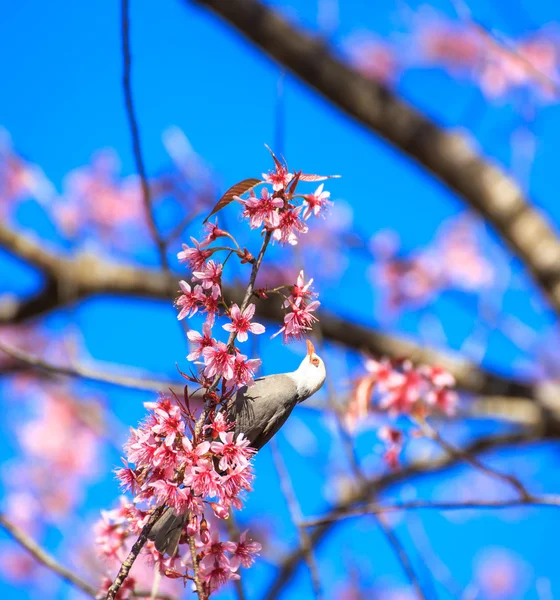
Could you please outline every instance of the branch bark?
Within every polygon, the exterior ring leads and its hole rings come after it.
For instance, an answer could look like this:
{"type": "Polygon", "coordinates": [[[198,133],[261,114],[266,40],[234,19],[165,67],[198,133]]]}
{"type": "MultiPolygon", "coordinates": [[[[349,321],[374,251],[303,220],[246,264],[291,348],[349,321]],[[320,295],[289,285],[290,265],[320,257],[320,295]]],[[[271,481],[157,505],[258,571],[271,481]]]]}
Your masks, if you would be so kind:
{"type": "Polygon", "coordinates": [[[556,232],[543,214],[533,208],[518,184],[501,169],[485,158],[479,155],[465,137],[443,129],[378,82],[367,79],[346,64],[321,40],[292,25],[277,13],[257,0],[192,0],[197,4],[216,13],[272,58],[284,66],[328,100],[371,131],[381,136],[430,172],[493,225],[512,250],[524,261],[534,280],[548,299],[553,309],[560,315],[560,241],[556,232]]]}

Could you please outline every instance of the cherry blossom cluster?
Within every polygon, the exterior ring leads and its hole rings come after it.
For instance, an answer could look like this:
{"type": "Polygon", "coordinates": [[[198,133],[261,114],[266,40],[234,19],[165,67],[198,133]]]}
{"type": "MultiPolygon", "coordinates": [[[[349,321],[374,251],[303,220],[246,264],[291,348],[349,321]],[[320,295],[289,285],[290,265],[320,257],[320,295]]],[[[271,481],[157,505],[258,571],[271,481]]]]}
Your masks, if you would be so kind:
{"type": "MultiPolygon", "coordinates": [[[[370,358],[365,363],[366,373],[356,381],[346,415],[346,424],[351,429],[355,428],[356,424],[374,412],[380,411],[388,413],[391,418],[405,416],[422,419],[430,413],[435,412],[451,415],[455,413],[458,400],[457,394],[454,390],[455,380],[451,374],[441,367],[424,365],[416,367],[408,360],[399,361],[386,359],[378,360],[370,358]]],[[[385,461],[393,468],[397,467],[404,440],[402,432],[395,427],[385,426],[380,429],[378,433],[380,439],[385,443],[386,449],[384,456],[385,461]]]]}
{"type": "MultiPolygon", "coordinates": [[[[151,506],[165,505],[177,513],[186,515],[185,522],[177,553],[165,558],[155,548],[153,542],[148,542],[147,550],[162,574],[170,578],[192,579],[193,561],[188,544],[189,536],[195,540],[198,573],[207,593],[211,593],[229,580],[238,578],[236,572],[240,566],[249,567],[260,550],[260,544],[247,540],[247,533],[242,534],[238,542],[220,542],[218,529],[204,516],[207,508],[216,519],[227,519],[231,507],[242,508],[241,494],[250,490],[253,477],[251,462],[254,451],[241,433],[236,438],[223,412],[217,413],[197,436],[195,423],[189,409],[179,401],[162,396],[155,402],[145,403],[149,413],[145,421],[132,431],[125,448],[127,456],[123,467],[117,470],[116,474],[124,490],[133,494],[133,502],[122,500],[120,508],[102,513],[102,518],[96,527],[96,541],[101,555],[111,564],[120,564],[125,558],[131,541],[135,540],[149,519],[151,506]]],[[[135,590],[131,583],[123,592],[135,590]]]]}
{"type": "Polygon", "coordinates": [[[452,289],[470,291],[488,287],[494,280],[494,271],[488,259],[483,255],[475,229],[469,220],[460,217],[445,224],[441,229],[432,244],[417,252],[404,255],[400,252],[398,238],[391,232],[381,232],[374,237],[371,244],[376,262],[372,270],[373,281],[381,286],[385,293],[384,313],[394,312],[406,306],[421,307],[431,301],[435,296],[443,291],[452,289]]]}

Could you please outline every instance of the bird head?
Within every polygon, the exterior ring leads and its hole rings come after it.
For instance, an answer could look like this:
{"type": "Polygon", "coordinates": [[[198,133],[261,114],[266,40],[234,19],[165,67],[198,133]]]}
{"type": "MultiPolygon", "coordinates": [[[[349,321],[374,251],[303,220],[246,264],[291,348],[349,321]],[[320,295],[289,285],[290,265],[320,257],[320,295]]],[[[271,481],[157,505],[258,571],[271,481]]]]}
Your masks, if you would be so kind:
{"type": "Polygon", "coordinates": [[[307,339],[307,354],[294,374],[298,388],[298,392],[302,400],[307,399],[321,388],[326,378],[326,369],[323,361],[315,352],[313,344],[307,339]]]}

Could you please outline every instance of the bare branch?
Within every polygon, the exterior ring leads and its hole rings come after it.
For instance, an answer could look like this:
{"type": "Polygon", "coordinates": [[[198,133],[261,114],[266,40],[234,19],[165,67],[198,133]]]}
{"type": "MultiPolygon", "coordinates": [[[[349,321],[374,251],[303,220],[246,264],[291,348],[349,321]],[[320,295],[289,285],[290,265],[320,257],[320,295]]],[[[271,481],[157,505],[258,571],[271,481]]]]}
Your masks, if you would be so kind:
{"type": "Polygon", "coordinates": [[[443,438],[438,431],[433,428],[424,420],[416,420],[417,423],[425,435],[436,442],[447,452],[451,455],[463,460],[485,474],[508,484],[512,486],[519,494],[522,499],[527,499],[531,497],[528,491],[519,479],[512,475],[503,473],[497,470],[491,468],[481,462],[478,458],[467,452],[454,446],[443,438]]]}
{"type": "Polygon", "coordinates": [[[540,496],[502,500],[440,501],[414,501],[391,505],[369,504],[359,508],[350,510],[344,513],[330,514],[324,517],[315,517],[304,520],[302,525],[306,527],[315,527],[354,517],[373,514],[383,514],[403,511],[428,509],[440,511],[481,510],[498,510],[530,506],[545,507],[560,507],[560,496],[556,495],[540,496]]]}
{"type": "Polygon", "coordinates": [[[289,23],[276,12],[257,0],[194,0],[200,5],[213,11],[237,29],[247,38],[342,110],[373,132],[380,135],[401,151],[415,160],[461,197],[493,225],[510,247],[524,262],[556,312],[560,314],[560,242],[556,232],[541,211],[534,210],[516,182],[506,175],[504,171],[477,154],[467,139],[456,133],[445,131],[380,83],[366,78],[337,58],[321,39],[315,38],[289,23]]]}
{"type": "Polygon", "coordinates": [[[139,378],[111,374],[94,369],[89,368],[79,364],[69,367],[59,365],[55,365],[15,347],[6,344],[0,341],[0,352],[3,352],[12,358],[25,364],[45,371],[49,373],[95,381],[132,389],[158,392],[162,392],[171,388],[182,392],[183,386],[178,382],[148,379],[143,377],[139,378]]]}
{"type": "MultiPolygon", "coordinates": [[[[328,517],[346,513],[371,497],[405,481],[409,482],[415,478],[423,475],[438,473],[456,465],[460,461],[459,457],[447,455],[432,459],[424,459],[415,461],[404,467],[400,471],[387,473],[379,477],[373,478],[351,490],[333,507],[328,517]]],[[[550,437],[546,431],[542,433],[537,430],[502,435],[483,437],[465,446],[462,450],[470,455],[474,456],[484,452],[527,444],[538,439],[540,441],[550,437]]],[[[289,583],[299,564],[304,558],[300,548],[296,548],[282,561],[276,577],[262,597],[268,600],[273,600],[278,598],[284,586],[289,583]]],[[[316,526],[309,537],[313,548],[323,541],[337,521],[335,521],[316,526]]]]}

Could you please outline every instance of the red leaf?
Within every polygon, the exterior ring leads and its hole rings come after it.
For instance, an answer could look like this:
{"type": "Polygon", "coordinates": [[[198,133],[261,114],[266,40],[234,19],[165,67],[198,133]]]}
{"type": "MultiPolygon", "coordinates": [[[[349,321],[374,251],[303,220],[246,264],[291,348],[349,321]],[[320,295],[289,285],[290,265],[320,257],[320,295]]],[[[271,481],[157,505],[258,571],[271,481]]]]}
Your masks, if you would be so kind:
{"type": "Polygon", "coordinates": [[[291,196],[295,193],[296,188],[302,174],[301,171],[297,171],[299,172],[296,172],[287,190],[287,194],[291,196]]]}
{"type": "Polygon", "coordinates": [[[207,222],[209,218],[233,201],[234,196],[240,196],[253,188],[260,183],[262,183],[262,180],[254,178],[249,178],[238,183],[229,188],[223,195],[214,207],[209,215],[204,219],[203,223],[207,222]]]}
{"type": "Polygon", "coordinates": [[[311,174],[301,174],[299,178],[300,181],[309,182],[315,182],[322,181],[333,178],[339,178],[342,176],[338,175],[332,175],[326,176],[311,174]]]}

